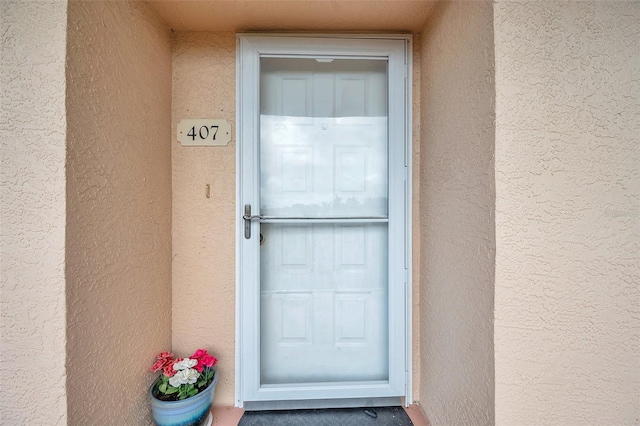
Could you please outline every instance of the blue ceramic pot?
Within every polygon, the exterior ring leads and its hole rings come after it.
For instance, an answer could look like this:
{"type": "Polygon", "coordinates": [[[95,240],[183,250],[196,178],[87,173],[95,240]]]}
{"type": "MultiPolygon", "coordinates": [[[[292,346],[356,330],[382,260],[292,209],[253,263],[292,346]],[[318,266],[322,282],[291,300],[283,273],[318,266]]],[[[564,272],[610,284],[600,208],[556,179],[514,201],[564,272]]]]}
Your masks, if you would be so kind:
{"type": "Polygon", "coordinates": [[[159,400],[153,396],[153,391],[157,384],[157,380],[149,389],[153,418],[155,422],[158,426],[199,426],[203,425],[210,411],[216,385],[218,381],[218,371],[214,369],[215,372],[214,379],[208,387],[194,396],[178,401],[165,401],[159,400]]]}

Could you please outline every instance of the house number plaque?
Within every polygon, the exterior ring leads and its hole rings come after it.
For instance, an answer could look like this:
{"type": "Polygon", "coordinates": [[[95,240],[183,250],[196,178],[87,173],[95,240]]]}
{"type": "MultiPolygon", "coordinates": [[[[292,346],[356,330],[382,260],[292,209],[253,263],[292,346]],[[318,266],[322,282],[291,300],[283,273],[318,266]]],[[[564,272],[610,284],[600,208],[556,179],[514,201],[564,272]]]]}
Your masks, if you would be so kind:
{"type": "Polygon", "coordinates": [[[231,139],[231,125],[226,119],[182,119],[177,126],[177,140],[184,146],[227,146],[231,139]]]}

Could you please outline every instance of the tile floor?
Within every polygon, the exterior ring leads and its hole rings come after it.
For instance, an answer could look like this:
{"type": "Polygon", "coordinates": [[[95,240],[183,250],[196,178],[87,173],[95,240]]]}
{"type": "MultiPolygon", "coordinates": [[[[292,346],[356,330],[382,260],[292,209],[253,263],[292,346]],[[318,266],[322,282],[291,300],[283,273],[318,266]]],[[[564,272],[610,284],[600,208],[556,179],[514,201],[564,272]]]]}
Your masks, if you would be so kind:
{"type": "MultiPolygon", "coordinates": [[[[237,426],[244,411],[244,409],[232,407],[213,407],[212,410],[214,418],[212,426],[237,426]]],[[[414,404],[405,409],[414,426],[429,426],[422,412],[418,406],[414,404]]]]}

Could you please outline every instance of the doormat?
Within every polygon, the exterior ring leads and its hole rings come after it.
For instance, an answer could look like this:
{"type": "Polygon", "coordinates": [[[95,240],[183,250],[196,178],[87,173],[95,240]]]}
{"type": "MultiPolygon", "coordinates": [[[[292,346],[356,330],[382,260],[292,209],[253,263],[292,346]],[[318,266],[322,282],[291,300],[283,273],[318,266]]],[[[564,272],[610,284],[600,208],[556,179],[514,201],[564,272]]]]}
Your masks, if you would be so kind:
{"type": "Polygon", "coordinates": [[[331,426],[335,425],[346,426],[376,425],[381,426],[409,426],[414,425],[402,407],[370,407],[369,408],[323,409],[267,411],[246,411],[237,426],[331,426]]]}

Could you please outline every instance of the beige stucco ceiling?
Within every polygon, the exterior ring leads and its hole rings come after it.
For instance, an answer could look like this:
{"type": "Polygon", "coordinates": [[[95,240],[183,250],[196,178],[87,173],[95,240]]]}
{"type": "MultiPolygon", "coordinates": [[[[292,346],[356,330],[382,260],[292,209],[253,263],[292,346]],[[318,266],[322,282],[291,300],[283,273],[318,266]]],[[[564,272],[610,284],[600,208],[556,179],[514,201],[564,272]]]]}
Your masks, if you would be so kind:
{"type": "Polygon", "coordinates": [[[250,31],[254,30],[277,31],[377,31],[417,32],[421,31],[428,15],[433,7],[435,0],[305,0],[175,0],[150,0],[149,2],[170,27],[175,30],[208,31],[250,31]]]}

